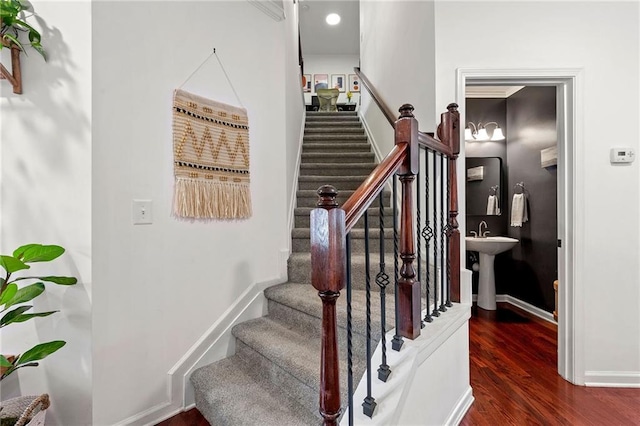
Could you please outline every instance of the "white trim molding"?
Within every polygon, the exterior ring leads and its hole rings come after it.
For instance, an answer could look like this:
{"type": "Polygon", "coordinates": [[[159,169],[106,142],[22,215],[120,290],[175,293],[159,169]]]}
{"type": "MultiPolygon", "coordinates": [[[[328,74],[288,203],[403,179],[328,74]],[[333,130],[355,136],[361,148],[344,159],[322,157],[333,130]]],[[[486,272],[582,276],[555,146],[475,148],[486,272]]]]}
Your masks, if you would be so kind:
{"type": "Polygon", "coordinates": [[[585,386],[596,387],[635,388],[640,388],[640,372],[610,371],[585,371],[585,386]]]}
{"type": "MultiPolygon", "coordinates": [[[[584,178],[585,172],[584,147],[576,141],[582,140],[584,115],[582,110],[584,103],[583,70],[578,68],[564,69],[493,69],[459,68],[456,72],[456,100],[459,105],[465,106],[466,85],[555,86],[557,90],[558,180],[558,237],[562,242],[562,247],[558,249],[558,278],[561,284],[558,291],[558,373],[572,383],[580,385],[585,384],[584,349],[585,335],[583,306],[584,290],[574,284],[580,281],[584,263],[583,237],[585,228],[583,217],[576,213],[584,211],[584,178]]],[[[465,109],[461,107],[461,121],[464,122],[465,109]]]]}

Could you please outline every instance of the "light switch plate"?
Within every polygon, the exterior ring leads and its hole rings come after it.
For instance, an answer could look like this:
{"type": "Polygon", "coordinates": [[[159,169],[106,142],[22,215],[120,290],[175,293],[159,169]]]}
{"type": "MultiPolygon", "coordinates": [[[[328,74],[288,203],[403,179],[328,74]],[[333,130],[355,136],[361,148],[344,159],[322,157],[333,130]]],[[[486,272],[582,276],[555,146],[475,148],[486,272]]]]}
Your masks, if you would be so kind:
{"type": "Polygon", "coordinates": [[[152,224],[152,200],[133,200],[132,205],[132,219],[134,225],[141,224],[152,224]]]}

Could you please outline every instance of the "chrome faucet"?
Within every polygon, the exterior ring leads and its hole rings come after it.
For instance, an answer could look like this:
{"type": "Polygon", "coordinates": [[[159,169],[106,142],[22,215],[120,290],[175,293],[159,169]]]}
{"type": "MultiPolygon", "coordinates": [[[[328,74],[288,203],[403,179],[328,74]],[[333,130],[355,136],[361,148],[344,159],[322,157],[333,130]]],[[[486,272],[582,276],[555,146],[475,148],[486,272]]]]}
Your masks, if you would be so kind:
{"type": "Polygon", "coordinates": [[[479,225],[477,236],[482,238],[486,238],[487,234],[489,234],[488,227],[487,223],[485,221],[481,221],[479,225]],[[485,230],[486,231],[482,232],[482,228],[483,224],[485,228],[485,230]]]}

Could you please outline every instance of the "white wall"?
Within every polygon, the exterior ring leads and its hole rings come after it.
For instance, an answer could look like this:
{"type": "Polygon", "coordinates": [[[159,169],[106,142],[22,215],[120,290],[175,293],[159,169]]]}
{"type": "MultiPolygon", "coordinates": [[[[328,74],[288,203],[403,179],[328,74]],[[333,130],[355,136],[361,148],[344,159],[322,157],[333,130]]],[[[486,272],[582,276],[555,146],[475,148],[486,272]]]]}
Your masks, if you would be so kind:
{"type": "MultiPolygon", "coordinates": [[[[639,143],[638,119],[640,115],[639,100],[639,6],[637,2],[436,2],[436,100],[439,106],[455,98],[456,68],[581,68],[583,85],[577,89],[582,103],[577,106],[579,124],[574,177],[576,184],[576,219],[574,280],[582,298],[576,300],[578,316],[574,331],[578,339],[576,361],[578,382],[597,384],[612,382],[640,385],[640,272],[637,266],[640,257],[639,218],[640,177],[638,161],[629,166],[614,167],[609,162],[609,149],[615,145],[632,146],[638,153],[639,143]],[[479,27],[484,21],[493,23],[479,27]]],[[[464,203],[459,214],[464,217],[464,203]]]]}
{"type": "MultiPolygon", "coordinates": [[[[93,425],[110,425],[167,402],[167,372],[221,315],[250,285],[280,276],[280,251],[288,247],[286,180],[287,168],[286,79],[285,62],[287,21],[275,22],[248,2],[98,2],[93,5],[93,136],[94,144],[93,193],[94,300],[93,323],[94,406],[93,425]],[[171,215],[172,181],[171,101],[173,92],[215,48],[249,115],[253,217],[243,221],[194,222],[176,219],[171,215]],[[133,198],[153,199],[153,225],[132,226],[131,203],[133,198]],[[120,40],[116,29],[123,29],[126,40],[120,40]]],[[[213,56],[183,89],[233,104],[238,102],[213,56]]]]}
{"type": "Polygon", "coordinates": [[[301,140],[304,128],[305,109],[304,105],[305,101],[302,95],[302,89],[300,83],[302,77],[299,64],[298,41],[298,8],[299,2],[293,3],[293,0],[288,0],[284,3],[287,29],[285,37],[286,47],[285,59],[286,63],[286,119],[287,127],[286,162],[287,172],[286,179],[290,222],[287,227],[292,228],[293,224],[293,210],[296,200],[297,179],[301,146],[301,140]]]}
{"type": "MultiPolygon", "coordinates": [[[[49,58],[47,63],[33,50],[22,56],[23,95],[14,95],[7,80],[0,81],[0,151],[0,210],[2,214],[0,225],[0,252],[4,254],[25,243],[37,242],[62,245],[68,252],[51,264],[35,265],[30,272],[77,276],[80,282],[72,287],[49,285],[45,293],[34,300],[34,311],[61,310],[57,314],[2,329],[1,353],[18,353],[44,341],[61,339],[67,341],[67,346],[43,361],[39,367],[22,369],[2,382],[1,399],[24,394],[49,393],[53,404],[47,412],[47,424],[65,426],[91,423],[91,248],[91,100],[91,2],[33,1],[34,9],[41,19],[30,18],[28,22],[36,26],[43,36],[42,42],[49,58]]],[[[6,54],[7,49],[3,49],[3,64],[10,68],[6,54]]]]}
{"type": "MultiPolygon", "coordinates": [[[[399,116],[398,108],[407,102],[415,106],[414,114],[419,123],[419,130],[427,132],[434,132],[436,127],[435,115],[446,110],[447,103],[437,105],[434,101],[435,88],[434,63],[433,59],[435,54],[433,1],[362,1],[360,5],[361,59],[361,69],[380,94],[382,99],[392,109],[395,119],[399,116]]],[[[361,114],[382,154],[386,156],[393,146],[393,133],[390,126],[371,99],[364,88],[361,108],[361,114]]]]}
{"type": "MultiPolygon", "coordinates": [[[[350,88],[348,84],[348,78],[349,74],[354,74],[354,67],[358,66],[359,60],[358,55],[304,55],[304,74],[311,74],[312,82],[312,93],[304,93],[305,102],[311,104],[311,95],[315,95],[315,91],[313,87],[313,74],[328,74],[329,86],[331,85],[331,74],[344,74],[345,78],[346,90],[339,94],[338,102],[347,102],[346,91],[350,88]]],[[[353,95],[351,101],[358,104],[360,94],[356,92],[352,92],[353,95]]]]}

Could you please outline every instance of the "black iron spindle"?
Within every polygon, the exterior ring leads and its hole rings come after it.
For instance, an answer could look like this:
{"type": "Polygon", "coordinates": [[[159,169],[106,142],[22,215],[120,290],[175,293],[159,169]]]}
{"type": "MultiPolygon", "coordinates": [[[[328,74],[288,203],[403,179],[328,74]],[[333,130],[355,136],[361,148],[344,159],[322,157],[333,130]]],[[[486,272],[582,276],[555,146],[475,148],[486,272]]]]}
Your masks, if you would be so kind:
{"type": "Polygon", "coordinates": [[[445,195],[446,181],[448,181],[444,166],[445,162],[445,158],[444,155],[440,155],[441,185],[440,210],[440,222],[441,226],[440,239],[440,274],[441,296],[441,302],[439,310],[446,313],[447,309],[445,305],[445,272],[446,274],[445,265],[445,236],[447,232],[445,213],[445,195]]]}
{"type": "Polygon", "coordinates": [[[353,395],[354,391],[353,384],[353,353],[352,330],[352,300],[351,265],[351,233],[348,233],[346,237],[346,254],[347,258],[346,269],[346,293],[347,315],[347,376],[348,398],[348,413],[349,425],[354,425],[353,402],[353,395]]]}
{"type": "Polygon", "coordinates": [[[379,248],[379,271],[376,277],[376,282],[380,289],[381,323],[381,342],[382,358],[381,363],[378,369],[378,379],[384,382],[386,382],[391,372],[389,365],[387,364],[386,345],[386,288],[389,283],[389,277],[385,270],[385,249],[384,226],[384,191],[379,194],[379,227],[380,231],[379,248]]]}
{"type": "MultiPolygon", "coordinates": [[[[422,271],[421,228],[421,199],[420,195],[421,191],[420,178],[420,171],[416,175],[416,229],[417,259],[417,278],[418,282],[422,282],[422,271]]],[[[421,328],[425,328],[425,323],[423,319],[421,322],[421,328]]],[[[423,149],[420,149],[419,153],[419,157],[421,157],[423,149]]],[[[426,304],[428,305],[428,298],[426,304]]]]}
{"type": "Polygon", "coordinates": [[[367,368],[366,374],[367,394],[362,405],[364,414],[371,418],[376,406],[375,398],[372,397],[372,377],[371,360],[372,356],[371,339],[371,292],[370,269],[369,233],[368,211],[365,210],[364,215],[364,227],[365,275],[366,319],[366,346],[367,368]]]}
{"type": "Polygon", "coordinates": [[[434,179],[433,185],[434,187],[434,201],[433,212],[434,240],[433,250],[434,258],[434,296],[434,307],[432,315],[436,317],[441,316],[438,307],[439,294],[438,291],[438,280],[439,276],[438,271],[438,237],[437,239],[438,231],[438,213],[437,215],[438,202],[439,194],[437,182],[437,172],[438,168],[437,163],[437,158],[439,154],[434,151],[433,159],[434,179]]]}
{"type": "Polygon", "coordinates": [[[426,264],[425,290],[426,298],[426,311],[423,321],[428,322],[434,321],[431,315],[430,296],[430,280],[431,276],[430,271],[430,254],[429,252],[430,240],[434,234],[430,226],[429,213],[429,197],[430,193],[429,188],[430,181],[429,180],[429,151],[425,151],[425,201],[426,223],[424,228],[422,231],[422,236],[425,240],[426,264]]]}
{"type": "Polygon", "coordinates": [[[394,291],[395,315],[395,327],[396,333],[392,340],[392,349],[399,352],[404,342],[403,338],[398,334],[399,326],[398,297],[399,263],[399,240],[397,218],[397,180],[394,175],[393,178],[392,201],[391,199],[392,206],[393,222],[394,244],[394,285],[395,293],[394,291]]]}

